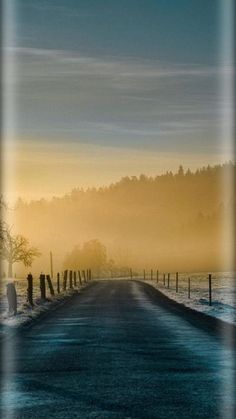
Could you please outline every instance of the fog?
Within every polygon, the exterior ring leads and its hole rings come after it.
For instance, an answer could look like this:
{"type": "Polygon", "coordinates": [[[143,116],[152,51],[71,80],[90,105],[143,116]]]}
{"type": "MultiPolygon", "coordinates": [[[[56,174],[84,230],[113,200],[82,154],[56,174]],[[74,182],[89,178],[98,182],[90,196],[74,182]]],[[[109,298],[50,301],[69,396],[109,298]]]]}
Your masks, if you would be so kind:
{"type": "MultiPolygon", "coordinates": [[[[83,248],[85,241],[98,240],[106,248],[106,260],[115,267],[131,267],[135,270],[150,269],[158,269],[164,271],[210,271],[230,270],[232,266],[226,266],[223,254],[231,244],[224,241],[224,219],[231,214],[234,205],[233,191],[223,192],[225,174],[235,175],[235,164],[229,163],[224,165],[199,169],[193,173],[189,169],[185,174],[181,166],[177,173],[168,172],[162,176],[148,177],[142,174],[138,177],[125,177],[108,187],[84,190],[78,187],[63,197],[55,197],[49,200],[44,199],[27,202],[19,199],[14,211],[14,233],[23,235],[29,239],[30,243],[38,248],[42,254],[33,264],[31,271],[36,274],[49,271],[49,251],[53,252],[54,271],[61,271],[65,266],[72,251],[83,248]]],[[[25,275],[26,271],[21,265],[15,265],[14,269],[17,275],[25,275]]]]}

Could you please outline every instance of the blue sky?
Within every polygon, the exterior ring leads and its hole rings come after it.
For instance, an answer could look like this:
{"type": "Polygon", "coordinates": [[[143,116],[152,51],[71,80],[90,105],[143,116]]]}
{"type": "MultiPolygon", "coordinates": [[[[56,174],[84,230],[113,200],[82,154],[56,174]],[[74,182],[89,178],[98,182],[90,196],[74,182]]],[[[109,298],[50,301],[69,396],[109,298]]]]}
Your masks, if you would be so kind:
{"type": "Polygon", "coordinates": [[[175,2],[167,0],[118,0],[83,0],[48,0],[44,1],[32,0],[19,0],[18,4],[17,35],[17,54],[19,65],[19,133],[26,137],[50,138],[54,140],[83,141],[108,145],[158,148],[162,150],[170,150],[175,147],[200,149],[207,152],[217,145],[217,115],[219,108],[217,92],[219,53],[219,13],[216,0],[179,0],[175,2]]]}
{"type": "Polygon", "coordinates": [[[88,55],[117,56],[130,56],[143,58],[201,63],[216,63],[218,59],[219,15],[218,0],[179,0],[174,2],[170,0],[76,0],[20,0],[17,2],[19,14],[18,24],[20,37],[25,46],[80,51],[88,55]]]}
{"type": "MultiPolygon", "coordinates": [[[[169,155],[169,161],[176,155],[195,154],[195,161],[199,155],[199,165],[222,153],[219,131],[220,115],[222,111],[221,97],[219,93],[219,83],[223,71],[220,65],[220,17],[218,0],[65,0],[18,0],[16,7],[16,40],[10,47],[10,52],[16,61],[17,83],[15,94],[17,107],[16,125],[18,138],[35,147],[64,145],[75,154],[76,146],[93,147],[113,153],[113,160],[117,150],[129,153],[134,151],[169,155]]],[[[111,180],[122,172],[113,174],[109,166],[111,180]]],[[[79,180],[85,184],[89,183],[84,177],[79,180]]],[[[107,172],[103,161],[102,171],[107,172]]]]}

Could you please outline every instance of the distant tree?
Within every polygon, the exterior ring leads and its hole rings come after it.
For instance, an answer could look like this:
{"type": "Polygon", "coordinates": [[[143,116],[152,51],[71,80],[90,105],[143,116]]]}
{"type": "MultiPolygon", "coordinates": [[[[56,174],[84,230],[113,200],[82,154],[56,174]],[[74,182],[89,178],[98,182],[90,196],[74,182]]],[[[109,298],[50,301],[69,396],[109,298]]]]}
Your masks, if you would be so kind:
{"type": "Polygon", "coordinates": [[[107,253],[106,248],[99,240],[95,239],[84,243],[82,250],[83,260],[84,258],[84,263],[87,263],[87,269],[91,266],[98,270],[103,268],[106,266],[107,260],[107,253]]]}
{"type": "Polygon", "coordinates": [[[6,205],[4,201],[2,196],[0,196],[0,238],[1,244],[4,239],[4,235],[7,229],[7,225],[4,220],[3,217],[3,210],[6,209],[6,205]]]}
{"type": "Polygon", "coordinates": [[[139,180],[142,182],[147,182],[148,181],[148,177],[144,174],[142,174],[139,176],[139,180]]]}
{"type": "Polygon", "coordinates": [[[24,236],[20,235],[13,236],[10,232],[8,228],[4,233],[3,239],[1,242],[1,246],[0,251],[2,260],[6,260],[8,263],[8,276],[11,277],[13,276],[13,264],[18,262],[22,262],[26,266],[31,266],[34,259],[41,255],[37,248],[29,246],[29,242],[24,236]]]}
{"type": "Polygon", "coordinates": [[[179,176],[183,176],[184,174],[184,170],[182,165],[180,165],[178,170],[178,174],[179,176]]]}
{"type": "Polygon", "coordinates": [[[68,269],[74,269],[72,270],[83,269],[92,269],[95,275],[99,275],[103,269],[104,270],[108,269],[107,253],[106,248],[99,240],[95,239],[84,243],[82,247],[76,245],[71,252],[66,256],[64,263],[64,267],[68,269]]]}
{"type": "Polygon", "coordinates": [[[111,274],[111,277],[113,273],[116,273],[116,268],[115,263],[113,259],[109,259],[107,263],[107,269],[109,274],[111,274]]]}

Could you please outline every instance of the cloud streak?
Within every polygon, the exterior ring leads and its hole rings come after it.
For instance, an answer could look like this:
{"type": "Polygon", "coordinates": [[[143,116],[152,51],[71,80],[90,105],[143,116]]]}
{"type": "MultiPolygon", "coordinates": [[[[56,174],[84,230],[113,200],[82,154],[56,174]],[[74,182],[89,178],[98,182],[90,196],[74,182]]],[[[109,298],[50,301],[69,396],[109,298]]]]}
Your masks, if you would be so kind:
{"type": "Polygon", "coordinates": [[[114,57],[86,56],[78,52],[55,49],[19,47],[7,49],[7,54],[15,61],[18,81],[16,91],[16,101],[19,105],[18,131],[20,136],[31,137],[35,134],[40,138],[49,136],[53,142],[57,138],[66,138],[68,144],[72,141],[86,141],[93,144],[134,145],[164,148],[168,143],[168,147],[185,146],[187,136],[189,142],[196,148],[198,143],[205,149],[203,138],[207,138],[210,143],[216,140],[218,135],[219,117],[222,105],[217,90],[217,83],[222,74],[230,74],[231,68],[189,64],[125,57],[114,57]]]}
{"type": "MultiPolygon", "coordinates": [[[[85,56],[77,52],[53,49],[47,49],[23,47],[17,47],[13,48],[8,48],[9,53],[17,56],[19,60],[23,59],[27,59],[33,63],[42,60],[49,64],[54,62],[55,66],[62,65],[67,66],[67,73],[102,75],[109,76],[114,78],[118,76],[121,78],[143,78],[147,79],[158,78],[166,78],[205,77],[209,77],[218,75],[222,72],[231,74],[232,70],[230,67],[221,68],[214,66],[206,66],[194,64],[164,63],[154,60],[147,60],[124,57],[110,57],[104,58],[85,56]]],[[[58,68],[55,73],[62,73],[62,69],[58,68]]]]}

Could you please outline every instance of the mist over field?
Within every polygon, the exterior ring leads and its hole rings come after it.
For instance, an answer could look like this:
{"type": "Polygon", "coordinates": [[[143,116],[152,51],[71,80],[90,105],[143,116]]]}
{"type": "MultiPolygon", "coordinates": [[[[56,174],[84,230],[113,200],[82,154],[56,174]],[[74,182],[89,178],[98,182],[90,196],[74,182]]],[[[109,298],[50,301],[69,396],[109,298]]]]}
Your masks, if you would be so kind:
{"type": "MultiPolygon", "coordinates": [[[[49,268],[49,251],[53,252],[55,271],[59,271],[65,266],[65,258],[74,248],[81,249],[85,242],[96,239],[105,246],[108,260],[112,259],[112,264],[118,266],[131,266],[135,269],[151,268],[165,270],[199,271],[210,270],[219,271],[226,268],[222,253],[222,243],[224,232],[224,219],[230,216],[234,204],[231,190],[223,194],[223,182],[227,177],[235,175],[235,164],[229,163],[224,165],[199,169],[193,173],[189,169],[185,174],[181,166],[176,174],[170,172],[154,178],[143,175],[139,177],[125,177],[110,186],[84,190],[78,187],[62,197],[55,197],[49,200],[43,199],[26,203],[19,199],[16,206],[14,232],[22,234],[43,253],[34,263],[31,271],[39,272],[49,268]]],[[[24,272],[23,268],[16,265],[15,272],[24,272]]],[[[231,243],[223,243],[227,247],[231,243]]]]}

